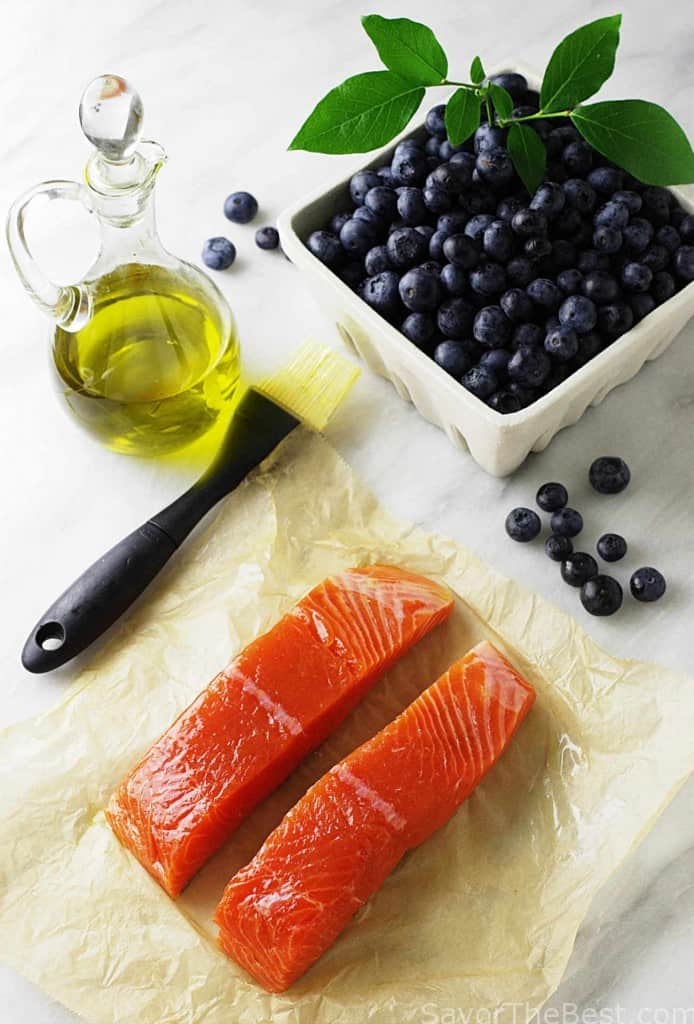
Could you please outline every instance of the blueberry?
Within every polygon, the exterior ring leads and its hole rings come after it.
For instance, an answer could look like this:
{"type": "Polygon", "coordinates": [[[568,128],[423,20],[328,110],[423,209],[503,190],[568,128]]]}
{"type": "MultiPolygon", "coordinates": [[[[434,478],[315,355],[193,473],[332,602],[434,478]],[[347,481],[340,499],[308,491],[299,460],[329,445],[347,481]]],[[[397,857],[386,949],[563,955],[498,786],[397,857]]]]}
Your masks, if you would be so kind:
{"type": "Polygon", "coordinates": [[[307,247],[312,254],[328,267],[334,268],[340,265],[344,260],[345,252],[338,238],[326,231],[314,231],[309,236],[306,243],[307,247]]]}
{"type": "Polygon", "coordinates": [[[548,238],[539,236],[529,238],[525,240],[523,248],[524,253],[530,258],[537,262],[542,259],[551,255],[552,251],[552,244],[548,238]]]}
{"type": "Polygon", "coordinates": [[[442,264],[438,261],[432,259],[425,261],[419,265],[419,269],[435,275],[437,279],[440,278],[442,268],[442,264]]]}
{"type": "Polygon", "coordinates": [[[255,234],[255,242],[258,247],[264,250],[271,250],[276,249],[279,245],[279,234],[276,228],[269,226],[258,228],[255,234]]]}
{"type": "Polygon", "coordinates": [[[597,552],[602,559],[608,562],[615,562],[623,558],[627,551],[627,544],[625,540],[621,535],[614,533],[605,533],[597,540],[597,552]]]}
{"type": "Polygon", "coordinates": [[[526,208],[518,211],[512,216],[511,225],[513,232],[523,238],[530,238],[536,236],[545,235],[547,228],[547,220],[545,214],[538,210],[531,210],[526,208]]]}
{"type": "Polygon", "coordinates": [[[623,239],[622,232],[616,228],[601,225],[597,227],[593,233],[592,240],[594,248],[599,252],[610,254],[618,252],[622,245],[623,239]]]}
{"type": "Polygon", "coordinates": [[[444,370],[452,376],[459,380],[466,371],[470,370],[471,360],[467,347],[459,342],[452,340],[444,340],[437,345],[434,352],[434,361],[444,370]]]}
{"type": "Polygon", "coordinates": [[[651,295],[655,304],[660,304],[670,298],[676,292],[676,285],[672,275],[664,271],[660,271],[653,276],[651,287],[651,295]]]}
{"type": "Polygon", "coordinates": [[[682,245],[675,253],[673,259],[673,267],[678,277],[688,282],[694,280],[694,246],[686,245],[682,245]]]}
{"type": "Polygon", "coordinates": [[[400,280],[399,287],[400,298],[405,306],[413,312],[426,312],[436,310],[441,298],[441,287],[438,276],[419,267],[415,267],[404,274],[400,280]]]}
{"type": "Polygon", "coordinates": [[[363,283],[361,290],[361,296],[372,309],[386,317],[392,316],[400,307],[398,286],[399,282],[398,275],[392,271],[385,271],[367,278],[363,283]]]}
{"type": "Polygon", "coordinates": [[[594,328],[597,321],[597,308],[591,299],[581,295],[571,295],[564,300],[559,308],[558,314],[560,325],[571,328],[579,335],[586,334],[594,328]]]}
{"type": "Polygon", "coordinates": [[[394,155],[391,165],[391,172],[393,180],[397,185],[419,185],[423,183],[428,171],[427,157],[421,149],[408,149],[394,155]]]}
{"type": "Polygon", "coordinates": [[[465,269],[470,269],[478,264],[480,257],[480,245],[475,239],[464,234],[457,233],[449,236],[443,243],[443,254],[449,262],[465,269]]]}
{"type": "Polygon", "coordinates": [[[494,75],[490,77],[489,81],[505,89],[511,96],[514,101],[520,102],[525,98],[528,87],[527,79],[522,74],[513,72],[502,72],[494,75]]]}
{"type": "Polygon", "coordinates": [[[619,286],[617,281],[611,274],[597,269],[585,275],[581,289],[583,295],[595,303],[602,304],[614,301],[617,297],[619,293],[619,286]]]}
{"type": "Polygon", "coordinates": [[[687,243],[694,243],[694,214],[686,214],[680,222],[679,227],[679,232],[682,242],[687,243]]]}
{"type": "Polygon", "coordinates": [[[568,173],[573,176],[584,176],[588,174],[592,166],[593,156],[591,147],[584,142],[579,140],[570,142],[563,150],[562,155],[562,161],[568,173]]]}
{"type": "Polygon", "coordinates": [[[425,237],[415,229],[411,227],[401,227],[392,231],[386,244],[389,258],[393,266],[397,268],[407,268],[420,261],[425,255],[428,247],[430,255],[433,255],[425,237]]]}
{"type": "Polygon", "coordinates": [[[465,298],[453,298],[442,303],[439,307],[437,315],[438,328],[444,337],[454,339],[462,339],[470,336],[475,312],[474,308],[465,298]]]}
{"type": "Polygon", "coordinates": [[[578,258],[577,267],[582,273],[587,274],[594,270],[609,270],[610,264],[609,257],[592,249],[581,251],[578,258]]]}
{"type": "Polygon", "coordinates": [[[481,399],[486,399],[498,389],[499,383],[497,377],[491,368],[480,364],[473,367],[461,376],[460,382],[465,388],[477,397],[481,399]]]}
{"type": "Polygon", "coordinates": [[[515,350],[527,346],[534,346],[538,347],[543,344],[545,331],[541,326],[533,323],[526,323],[518,326],[514,331],[511,342],[511,347],[515,350]]]}
{"type": "Polygon", "coordinates": [[[574,552],[561,562],[561,575],[563,580],[571,586],[580,587],[590,579],[594,578],[598,573],[598,566],[596,561],[590,554],[583,552],[574,552]]]}
{"type": "Polygon", "coordinates": [[[551,368],[550,360],[543,348],[536,346],[524,346],[517,348],[510,360],[507,369],[509,378],[523,386],[530,387],[537,387],[544,383],[548,376],[551,368]]]}
{"type": "Polygon", "coordinates": [[[490,349],[504,346],[510,339],[512,327],[510,322],[499,305],[489,305],[479,310],[474,319],[473,326],[473,336],[481,344],[490,349]]]}
{"type": "Polygon", "coordinates": [[[584,285],[584,279],[583,274],[578,270],[573,268],[562,270],[557,277],[557,284],[566,295],[570,295],[575,294],[581,290],[584,285]]]}
{"type": "Polygon", "coordinates": [[[579,347],[575,362],[576,366],[579,367],[584,365],[602,350],[603,346],[602,337],[595,331],[591,331],[578,337],[579,347]]]}
{"type": "Polygon", "coordinates": [[[510,183],[515,173],[510,155],[505,148],[498,147],[483,150],[477,155],[476,169],[484,182],[496,189],[502,188],[510,183]]]}
{"type": "Polygon", "coordinates": [[[461,296],[465,293],[467,285],[467,276],[462,268],[449,262],[442,268],[440,276],[441,283],[448,294],[455,297],[461,296]]]}
{"type": "Polygon", "coordinates": [[[370,189],[384,184],[382,177],[377,172],[370,170],[362,170],[355,173],[350,180],[349,185],[349,190],[352,200],[356,206],[362,206],[365,200],[366,194],[370,189]]]}
{"type": "Polygon", "coordinates": [[[611,200],[601,206],[595,214],[593,220],[595,226],[604,226],[621,230],[629,223],[630,215],[628,207],[624,204],[611,200]]]}
{"type": "Polygon", "coordinates": [[[330,224],[330,232],[336,236],[338,236],[342,227],[347,221],[351,219],[352,214],[348,212],[335,214],[331,219],[330,224]]]}
{"type": "Polygon", "coordinates": [[[474,154],[466,152],[457,152],[452,155],[448,161],[448,163],[457,168],[462,180],[465,185],[471,185],[473,178],[473,174],[476,164],[476,158],[474,154]]]}
{"type": "Polygon", "coordinates": [[[256,199],[249,193],[245,191],[231,193],[224,202],[224,214],[226,218],[235,223],[244,224],[249,222],[256,216],[258,209],[258,204],[256,199]]]}
{"type": "Polygon", "coordinates": [[[464,166],[453,164],[449,162],[445,162],[436,167],[427,177],[426,182],[426,186],[443,188],[449,195],[454,196],[460,193],[469,183],[469,173],[464,166]]]}
{"type": "Polygon", "coordinates": [[[529,406],[542,394],[538,387],[532,387],[521,383],[517,381],[511,381],[508,386],[508,391],[518,398],[523,409],[529,406]]]}
{"type": "Polygon", "coordinates": [[[376,235],[381,234],[386,224],[386,219],[364,205],[354,209],[352,216],[352,220],[360,221],[369,224],[376,235]]]}
{"type": "Polygon", "coordinates": [[[434,259],[440,260],[444,259],[443,245],[448,236],[445,231],[439,230],[435,230],[431,236],[428,243],[428,247],[429,255],[434,259]]]}
{"type": "Polygon", "coordinates": [[[399,155],[408,151],[418,151],[422,148],[419,141],[411,136],[400,141],[395,147],[393,155],[399,155]]]}
{"type": "Polygon", "coordinates": [[[425,348],[435,335],[435,322],[429,317],[422,313],[410,313],[405,319],[401,326],[401,332],[412,342],[419,348],[425,348]]]}
{"type": "Polygon", "coordinates": [[[485,230],[494,222],[494,218],[491,214],[483,213],[472,216],[467,222],[464,227],[464,234],[468,237],[482,243],[485,230]]]}
{"type": "Polygon", "coordinates": [[[340,232],[340,242],[346,251],[358,255],[364,255],[377,241],[378,230],[374,224],[364,219],[354,217],[343,225],[340,232]]]}
{"type": "Polygon", "coordinates": [[[568,204],[576,209],[580,214],[587,214],[591,213],[595,206],[597,200],[595,191],[588,182],[580,178],[571,178],[564,182],[562,186],[568,204]]]}
{"type": "Polygon", "coordinates": [[[416,230],[425,237],[428,244],[433,235],[435,230],[433,226],[429,224],[420,224],[416,226],[416,230]]]}
{"type": "Polygon", "coordinates": [[[652,567],[641,567],[632,574],[630,581],[630,588],[632,596],[638,601],[648,603],[658,600],[666,592],[666,581],[663,575],[656,569],[652,567]]]}
{"type": "Polygon", "coordinates": [[[655,224],[666,224],[669,222],[671,197],[670,193],[664,188],[655,186],[651,186],[644,189],[642,193],[643,209],[645,215],[655,224]]]}
{"type": "Polygon", "coordinates": [[[564,208],[566,201],[566,197],[562,187],[554,182],[546,181],[537,189],[532,198],[530,204],[530,209],[544,214],[548,220],[555,218],[564,208]]]}
{"type": "Polygon", "coordinates": [[[554,534],[550,534],[545,543],[545,551],[549,558],[555,561],[562,561],[572,554],[573,550],[573,544],[569,537],[554,534]]]}
{"type": "Polygon", "coordinates": [[[630,470],[624,460],[618,457],[605,456],[594,459],[589,470],[589,480],[593,488],[601,494],[614,494],[619,493],[627,487],[631,478],[630,470]]]}
{"type": "Polygon", "coordinates": [[[216,270],[223,270],[229,268],[234,262],[236,255],[236,250],[234,244],[226,238],[221,236],[217,236],[209,239],[204,243],[202,254],[202,261],[208,268],[216,270]]]}
{"type": "Polygon", "coordinates": [[[579,534],[583,528],[583,520],[581,514],[577,511],[567,506],[553,512],[551,519],[551,528],[553,533],[563,536],[573,537],[579,534]]]}
{"type": "Polygon", "coordinates": [[[338,269],[337,273],[342,281],[355,291],[359,289],[364,278],[364,268],[360,259],[355,259],[349,261],[338,269]]]}
{"type": "Polygon", "coordinates": [[[658,229],[655,235],[655,242],[664,246],[671,255],[678,249],[681,244],[681,238],[679,232],[672,225],[664,225],[658,229]]]}
{"type": "Polygon", "coordinates": [[[443,187],[433,184],[424,187],[422,194],[424,203],[426,210],[436,215],[446,212],[451,209],[452,199],[448,192],[443,187]]]}
{"type": "Polygon", "coordinates": [[[391,219],[395,216],[398,209],[397,196],[394,189],[382,184],[368,190],[364,198],[364,205],[376,215],[385,219],[391,219]]]}
{"type": "Polygon", "coordinates": [[[612,339],[616,338],[630,330],[633,325],[634,316],[630,306],[623,302],[615,302],[600,307],[598,314],[598,324],[599,330],[612,339]]]}
{"type": "Polygon", "coordinates": [[[586,611],[595,616],[608,616],[614,614],[622,606],[623,594],[622,589],[618,581],[608,575],[598,574],[582,585],[580,593],[581,602],[586,611]]]}
{"type": "Polygon", "coordinates": [[[654,232],[652,224],[643,218],[639,217],[635,217],[623,230],[622,234],[624,247],[627,251],[634,254],[638,254],[645,251],[652,242],[654,232]]]}
{"type": "Polygon", "coordinates": [[[666,249],[661,245],[657,244],[653,244],[639,255],[639,262],[648,267],[654,273],[664,270],[668,266],[669,260],[669,255],[666,249]]]}
{"type": "Polygon", "coordinates": [[[561,362],[568,362],[577,354],[579,345],[578,336],[574,330],[570,327],[564,326],[559,326],[548,331],[545,337],[544,344],[544,348],[547,354],[561,362]]]}
{"type": "Polygon", "coordinates": [[[505,376],[511,354],[506,348],[491,348],[481,354],[479,361],[479,365],[484,366],[492,371],[497,377],[501,377],[505,376]]]}
{"type": "Polygon", "coordinates": [[[467,212],[468,216],[473,216],[480,213],[491,213],[495,208],[497,199],[494,192],[480,181],[476,170],[473,175],[473,185],[462,192],[459,198],[459,203],[462,209],[467,212]]]}
{"type": "Polygon", "coordinates": [[[514,214],[526,206],[520,198],[514,196],[510,196],[500,200],[496,209],[496,218],[503,221],[509,225],[514,214]]]}
{"type": "Polygon", "coordinates": [[[431,135],[427,140],[424,146],[424,151],[426,155],[435,158],[439,156],[439,148],[441,144],[441,139],[435,135],[431,135]]]}
{"type": "Polygon", "coordinates": [[[386,270],[392,269],[386,245],[377,245],[368,250],[364,259],[364,266],[367,276],[372,276],[386,270]]]}
{"type": "Polygon", "coordinates": [[[484,262],[470,271],[469,279],[471,288],[475,293],[483,298],[490,298],[500,294],[506,287],[506,275],[502,266],[494,262],[484,262]]]}
{"type": "Polygon", "coordinates": [[[463,145],[453,146],[448,139],[447,139],[440,143],[438,153],[438,157],[441,161],[445,162],[449,161],[450,158],[463,150],[463,145]]]}
{"type": "Polygon", "coordinates": [[[523,507],[517,507],[510,511],[505,520],[505,528],[508,535],[513,540],[524,543],[532,541],[541,532],[541,520],[534,510],[523,507]]]}
{"type": "Polygon", "coordinates": [[[555,309],[564,297],[560,289],[553,281],[548,278],[536,278],[527,286],[526,291],[528,295],[534,304],[545,309],[555,309]]]}
{"type": "Polygon", "coordinates": [[[423,193],[421,189],[409,186],[398,189],[397,200],[396,199],[397,211],[405,225],[414,226],[420,224],[426,219],[428,211],[424,201],[423,193]]]}
{"type": "Polygon", "coordinates": [[[533,280],[535,273],[531,260],[524,256],[518,256],[510,260],[506,267],[506,271],[509,285],[522,288],[526,286],[533,280]]]}
{"type": "Polygon", "coordinates": [[[509,390],[501,389],[490,395],[487,401],[488,406],[498,412],[504,414],[510,414],[519,411],[522,407],[522,403],[520,397],[509,390]]]}
{"type": "Polygon", "coordinates": [[[476,154],[504,146],[507,134],[506,130],[486,123],[481,125],[474,133],[474,150],[476,154]]]}
{"type": "Polygon", "coordinates": [[[488,257],[501,263],[507,261],[513,252],[514,240],[510,227],[501,220],[492,220],[483,232],[483,249],[488,257]]]}
{"type": "Polygon", "coordinates": [[[434,136],[438,136],[443,139],[446,137],[445,114],[446,108],[446,104],[438,104],[430,109],[426,115],[425,126],[428,132],[434,136]]]}
{"type": "Polygon", "coordinates": [[[527,293],[522,288],[512,288],[503,293],[500,299],[500,307],[511,322],[520,323],[531,320],[533,313],[533,305],[527,293]]]}
{"type": "Polygon", "coordinates": [[[387,185],[390,187],[394,187],[395,183],[393,179],[390,165],[385,165],[378,168],[376,172],[381,180],[381,184],[387,185]]]}
{"type": "Polygon", "coordinates": [[[650,286],[653,278],[652,271],[645,265],[635,262],[627,262],[622,269],[621,274],[621,280],[625,289],[634,292],[647,292],[650,286]]]}
{"type": "Polygon", "coordinates": [[[635,215],[641,210],[642,204],[642,200],[640,196],[637,192],[629,190],[618,190],[612,195],[612,200],[620,203],[626,206],[631,216],[635,215]]]}
{"type": "Polygon", "coordinates": [[[622,188],[624,179],[623,172],[614,167],[604,166],[593,169],[588,175],[587,180],[594,190],[600,194],[609,195],[622,188]]]}
{"type": "Polygon", "coordinates": [[[568,501],[568,493],[565,487],[561,483],[553,482],[549,482],[540,486],[536,495],[536,501],[539,507],[544,511],[552,512],[557,510],[566,506],[568,501]]]}

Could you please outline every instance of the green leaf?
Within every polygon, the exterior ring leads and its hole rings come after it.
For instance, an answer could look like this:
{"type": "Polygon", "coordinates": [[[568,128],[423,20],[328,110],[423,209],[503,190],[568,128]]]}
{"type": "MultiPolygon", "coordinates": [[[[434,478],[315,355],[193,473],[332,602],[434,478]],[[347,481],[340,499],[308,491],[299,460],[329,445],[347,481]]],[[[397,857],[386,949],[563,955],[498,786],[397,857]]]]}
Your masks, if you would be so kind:
{"type": "Polygon", "coordinates": [[[479,56],[475,56],[471,64],[470,71],[470,79],[473,84],[479,84],[485,79],[485,72],[481,60],[479,56]]]}
{"type": "Polygon", "coordinates": [[[335,154],[367,152],[386,144],[406,126],[424,98],[425,89],[391,71],[376,71],[353,76],[329,92],[316,106],[290,144],[289,149],[335,154]]]}
{"type": "Polygon", "coordinates": [[[551,57],[542,82],[540,103],[542,111],[555,112],[570,109],[596,93],[613,72],[622,16],[615,15],[594,21],[576,30],[559,43],[551,57]]]}
{"type": "Polygon", "coordinates": [[[602,154],[622,167],[635,177],[650,185],[666,185],[694,183],[694,152],[683,130],[665,109],[656,104],[640,100],[622,100],[602,102],[578,107],[572,114],[572,121],[584,138],[602,154]]]}
{"type": "Polygon", "coordinates": [[[381,60],[387,68],[416,83],[425,86],[441,84],[445,80],[448,69],[447,57],[431,29],[424,25],[406,18],[388,19],[378,15],[369,15],[362,18],[362,25],[375,45],[381,60]]]}
{"type": "Polygon", "coordinates": [[[535,130],[525,124],[513,123],[509,130],[507,145],[514,167],[529,193],[533,194],[544,178],[546,166],[546,151],[543,143],[535,130]]]}
{"type": "Polygon", "coordinates": [[[499,117],[505,120],[511,117],[514,106],[514,102],[511,96],[505,88],[491,82],[489,86],[489,91],[495,110],[499,117]]]}
{"type": "Polygon", "coordinates": [[[446,129],[450,143],[455,146],[460,145],[474,133],[480,124],[480,100],[472,90],[459,88],[448,101],[446,107],[445,119],[446,129]]]}

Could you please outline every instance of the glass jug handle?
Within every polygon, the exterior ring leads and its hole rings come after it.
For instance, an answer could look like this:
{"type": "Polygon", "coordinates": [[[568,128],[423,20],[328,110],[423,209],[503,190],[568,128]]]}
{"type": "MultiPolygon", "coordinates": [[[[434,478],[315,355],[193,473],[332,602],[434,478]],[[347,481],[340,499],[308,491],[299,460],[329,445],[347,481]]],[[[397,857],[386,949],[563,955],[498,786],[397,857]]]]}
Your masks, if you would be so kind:
{"type": "Polygon", "coordinates": [[[36,201],[49,202],[58,199],[80,201],[92,213],[87,188],[79,182],[56,180],[39,184],[22,195],[15,201],[9,211],[6,228],[8,245],[17,272],[27,292],[43,312],[47,314],[66,331],[77,332],[92,318],[92,296],[84,285],[58,285],[51,281],[44,273],[30,251],[25,234],[25,217],[30,205],[36,201]]]}

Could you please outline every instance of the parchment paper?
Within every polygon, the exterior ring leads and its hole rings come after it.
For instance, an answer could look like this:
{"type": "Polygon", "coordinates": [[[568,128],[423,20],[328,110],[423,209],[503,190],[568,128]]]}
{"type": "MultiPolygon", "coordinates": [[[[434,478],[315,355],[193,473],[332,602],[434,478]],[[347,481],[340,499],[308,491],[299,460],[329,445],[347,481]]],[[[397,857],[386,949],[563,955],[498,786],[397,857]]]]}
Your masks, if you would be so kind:
{"type": "Polygon", "coordinates": [[[0,949],[5,960],[88,1021],[104,1024],[398,1024],[452,1021],[471,1009],[473,1022],[522,1020],[556,988],[591,899],[694,768],[694,684],[660,667],[614,659],[597,647],[575,622],[449,541],[392,520],[323,439],[298,430],[267,465],[225,502],[205,530],[186,546],[148,596],[81,673],[60,707],[5,732],[0,739],[0,949]],[[457,596],[455,615],[400,662],[329,741],[249,820],[174,903],[114,839],[101,810],[121,776],[226,661],[326,575],[345,567],[377,561],[396,563],[446,582],[457,596]],[[538,702],[500,763],[446,827],[404,861],[323,959],[284,996],[268,996],[216,948],[212,914],[229,874],[250,858],[290,805],[329,766],[388,721],[470,646],[485,636],[504,650],[538,690],[538,702]]]}

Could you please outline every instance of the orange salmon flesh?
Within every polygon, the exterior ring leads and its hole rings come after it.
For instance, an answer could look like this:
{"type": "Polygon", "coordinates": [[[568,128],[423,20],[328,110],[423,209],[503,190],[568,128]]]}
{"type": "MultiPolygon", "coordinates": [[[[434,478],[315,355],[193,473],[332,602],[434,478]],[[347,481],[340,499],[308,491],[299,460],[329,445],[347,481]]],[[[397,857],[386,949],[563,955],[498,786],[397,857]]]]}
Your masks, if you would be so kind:
{"type": "Polygon", "coordinates": [[[326,773],[287,814],[250,863],[231,878],[216,912],[222,948],[269,992],[285,991],[329,948],[354,915],[379,888],[407,851],[421,844],[450,818],[499,758],[535,700],[535,691],[489,643],[483,642],[471,650],[385,728],[326,773]]]}
{"type": "Polygon", "coordinates": [[[309,752],[321,744],[392,664],[452,611],[451,593],[431,580],[392,566],[376,566],[348,570],[327,578],[307,595],[268,632],[248,645],[154,744],[116,790],[107,808],[107,818],[119,839],[172,897],[177,895],[248,814],[284,780],[309,752]]]}

